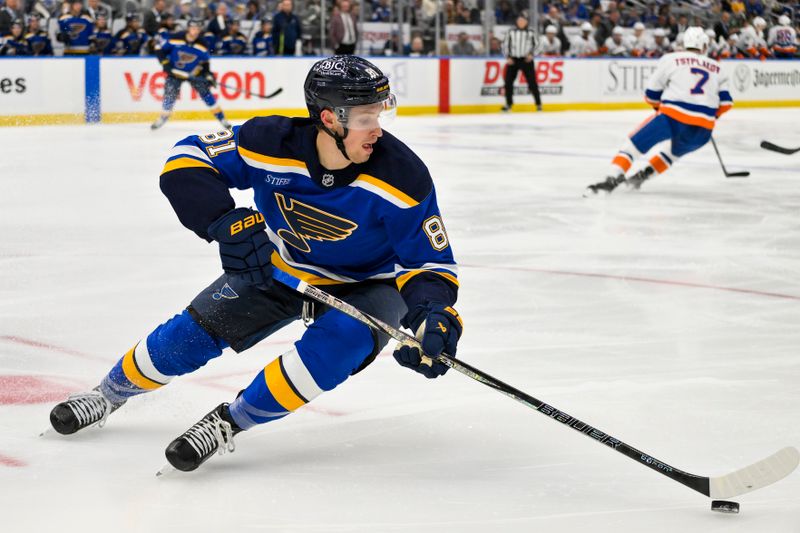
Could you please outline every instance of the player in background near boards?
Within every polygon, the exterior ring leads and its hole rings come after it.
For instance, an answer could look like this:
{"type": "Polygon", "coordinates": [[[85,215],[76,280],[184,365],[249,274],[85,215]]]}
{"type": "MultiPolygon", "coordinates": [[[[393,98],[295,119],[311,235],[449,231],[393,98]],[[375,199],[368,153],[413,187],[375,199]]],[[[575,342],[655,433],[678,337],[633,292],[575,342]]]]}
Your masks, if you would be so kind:
{"type": "Polygon", "coordinates": [[[779,25],[771,27],[768,33],[767,43],[774,57],[782,59],[790,59],[794,58],[797,52],[797,38],[796,31],[791,25],[791,20],[787,15],[783,15],[778,19],[779,25]]]}
{"type": "Polygon", "coordinates": [[[684,34],[685,51],[667,54],[660,59],[653,74],[649,77],[645,93],[645,100],[656,109],[656,114],[649,118],[634,132],[612,161],[610,174],[605,181],[589,186],[589,193],[610,192],[623,182],[636,189],[646,180],[655,174],[662,174],[681,157],[702,147],[709,141],[717,118],[730,109],[733,103],[728,88],[728,79],[723,73],[718,62],[703,55],[708,46],[708,37],[701,27],[689,27],[684,34]],[[629,178],[625,177],[636,157],[642,157],[657,145],[667,141],[669,145],[664,145],[651,158],[648,165],[629,178]]]}
{"type": "Polygon", "coordinates": [[[596,56],[598,53],[597,43],[593,35],[594,29],[589,22],[585,22],[580,25],[581,34],[574,37],[571,41],[570,47],[567,53],[567,57],[589,57],[596,56]]]}
{"type": "MultiPolygon", "coordinates": [[[[316,62],[305,80],[305,96],[310,118],[259,117],[226,131],[186,138],[176,144],[161,174],[161,187],[183,224],[205,240],[218,242],[224,274],[198,295],[182,313],[165,322],[130,349],[92,391],[72,397],[52,410],[51,423],[59,433],[67,434],[100,423],[131,397],[160,388],[177,376],[193,372],[230,347],[237,352],[245,350],[300,317],[314,319],[294,347],[267,365],[231,403],[220,404],[169,445],[165,455],[174,468],[191,471],[216,452],[232,450],[234,434],[283,417],[367,367],[390,338],[340,312],[313,304],[302,295],[272,280],[273,267],[319,286],[394,327],[402,325],[416,332],[427,355],[454,354],[462,329],[461,318],[453,308],[458,292],[457,269],[437,204],[433,181],[425,165],[408,147],[383,129],[380,120],[395,112],[396,101],[385,75],[374,65],[357,56],[336,56],[316,62]],[[228,188],[252,189],[257,210],[236,206],[228,188]]],[[[434,379],[448,369],[438,361],[426,366],[418,349],[402,345],[393,354],[399,363],[434,379]]]]}
{"type": "Polygon", "coordinates": [[[167,76],[164,88],[163,110],[161,115],[150,127],[154,130],[163,126],[170,117],[181,88],[183,82],[188,81],[201,97],[216,118],[225,128],[230,129],[231,125],[226,119],[214,96],[210,91],[211,87],[216,86],[216,82],[211,72],[209,63],[210,59],[208,50],[200,37],[203,22],[199,20],[190,20],[186,31],[177,33],[157,45],[156,53],[167,76]]]}

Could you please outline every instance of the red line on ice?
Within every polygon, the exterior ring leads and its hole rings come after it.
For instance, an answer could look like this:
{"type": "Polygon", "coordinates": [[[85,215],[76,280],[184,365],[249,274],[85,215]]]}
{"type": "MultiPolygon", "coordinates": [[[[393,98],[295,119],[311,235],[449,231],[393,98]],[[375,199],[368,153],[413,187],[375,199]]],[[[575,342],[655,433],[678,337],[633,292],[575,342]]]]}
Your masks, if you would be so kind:
{"type": "Polygon", "coordinates": [[[92,355],[84,352],[50,344],[32,339],[11,335],[0,335],[0,340],[3,340],[14,343],[58,352],[78,357],[100,361],[109,362],[104,358],[92,355]]]}
{"type": "Polygon", "coordinates": [[[19,405],[56,402],[66,399],[70,394],[82,389],[84,385],[77,383],[73,383],[63,378],[28,375],[0,375],[0,405],[19,405]]]}
{"type": "Polygon", "coordinates": [[[10,467],[23,467],[28,465],[26,463],[18,459],[1,454],[0,455],[0,465],[10,467]]]}
{"type": "Polygon", "coordinates": [[[460,264],[460,266],[471,268],[502,270],[545,273],[550,274],[609,279],[656,284],[678,286],[693,288],[708,289],[756,295],[777,298],[795,300],[800,300],[800,296],[787,294],[763,291],[690,282],[675,280],[669,280],[631,276],[572,271],[560,270],[542,269],[530,267],[507,267],[509,266],[489,267],[480,265],[460,264]]]}

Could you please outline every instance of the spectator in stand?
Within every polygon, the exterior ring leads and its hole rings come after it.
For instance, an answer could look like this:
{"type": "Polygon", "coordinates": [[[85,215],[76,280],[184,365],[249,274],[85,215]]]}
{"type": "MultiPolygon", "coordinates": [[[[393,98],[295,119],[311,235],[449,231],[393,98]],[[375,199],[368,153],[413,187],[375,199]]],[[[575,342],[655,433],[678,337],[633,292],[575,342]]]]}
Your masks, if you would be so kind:
{"type": "Polygon", "coordinates": [[[469,8],[462,0],[458,0],[455,5],[455,9],[456,13],[455,18],[455,24],[480,24],[480,15],[478,10],[469,8]]]}
{"type": "Polygon", "coordinates": [[[385,56],[397,56],[408,55],[410,52],[410,46],[404,45],[400,36],[400,33],[396,30],[392,30],[389,38],[384,45],[383,52],[385,56]]]}
{"type": "Polygon", "coordinates": [[[331,17],[329,33],[329,39],[332,47],[336,55],[349,55],[354,54],[358,38],[357,20],[353,16],[351,12],[351,5],[349,0],[340,0],[339,7],[331,17]]]}
{"type": "Polygon", "coordinates": [[[188,25],[189,21],[195,18],[194,13],[193,0],[180,0],[180,4],[178,8],[178,13],[176,21],[180,26],[185,29],[188,25]]]}
{"type": "Polygon", "coordinates": [[[779,24],[770,28],[768,36],[767,43],[774,57],[781,59],[793,59],[797,52],[798,47],[796,30],[791,25],[791,19],[786,15],[781,15],[778,20],[779,24]]]}
{"type": "Polygon", "coordinates": [[[272,39],[272,17],[268,15],[261,20],[261,29],[255,35],[252,42],[252,55],[260,57],[265,57],[274,55],[274,51],[272,39]]]}
{"type": "Polygon", "coordinates": [[[503,53],[502,48],[502,43],[500,39],[493,35],[490,38],[489,52],[489,56],[494,57],[502,57],[503,53]]]}
{"type": "Polygon", "coordinates": [[[687,15],[682,14],[678,17],[675,34],[680,33],[685,33],[686,29],[689,27],[689,23],[687,15]]]}
{"type": "Polygon", "coordinates": [[[31,55],[29,47],[24,35],[24,24],[22,19],[17,19],[11,22],[10,32],[2,37],[2,41],[0,41],[0,56],[27,56],[31,55]]]}
{"type": "Polygon", "coordinates": [[[627,57],[631,55],[631,47],[627,39],[624,38],[624,30],[618,26],[612,30],[612,36],[606,39],[602,49],[606,55],[614,57],[627,57]]]}
{"type": "Polygon", "coordinates": [[[371,21],[376,22],[388,22],[391,20],[392,14],[389,0],[378,0],[378,4],[374,6],[372,15],[370,18],[371,21]]]}
{"type": "Polygon", "coordinates": [[[52,43],[48,33],[41,28],[41,24],[42,14],[35,12],[29,16],[29,24],[25,37],[32,56],[52,56],[53,52],[52,43]]]}
{"type": "Polygon", "coordinates": [[[561,55],[562,44],[560,40],[557,36],[557,28],[553,25],[548,25],[545,30],[545,36],[539,43],[539,45],[536,50],[536,55],[548,57],[556,57],[561,55]]]}
{"type": "Polygon", "coordinates": [[[259,21],[262,19],[261,12],[258,2],[255,0],[249,0],[246,5],[246,10],[243,19],[249,21],[259,21]]]}
{"type": "Polygon", "coordinates": [[[158,31],[163,15],[167,13],[165,0],[154,0],[152,8],[146,11],[145,11],[143,19],[143,30],[151,37],[155,36],[158,31]]]}
{"type": "Polygon", "coordinates": [[[572,39],[567,55],[570,57],[589,57],[596,56],[598,52],[597,44],[593,36],[594,29],[591,23],[585,21],[581,26],[581,34],[572,39]]]}
{"type": "Polygon", "coordinates": [[[295,55],[297,41],[301,38],[302,33],[299,19],[293,12],[293,4],[292,0],[282,0],[279,6],[279,11],[273,16],[273,28],[272,32],[275,54],[279,56],[291,56],[295,55]]]}
{"type": "MultiPolygon", "coordinates": [[[[223,2],[219,2],[216,7],[215,17],[208,23],[206,31],[213,33],[216,38],[215,43],[217,42],[228,33],[228,26],[229,22],[228,13],[228,6],[223,2]]],[[[213,49],[209,49],[209,54],[213,53],[213,49]]]]}
{"type": "Polygon", "coordinates": [[[0,36],[9,34],[11,30],[11,26],[13,21],[22,19],[22,11],[19,0],[6,0],[5,5],[0,11],[0,36]]]}
{"type": "Polygon", "coordinates": [[[450,55],[455,56],[473,56],[477,55],[477,52],[467,33],[462,31],[458,34],[457,41],[450,48],[450,55]]]}
{"type": "Polygon", "coordinates": [[[759,17],[763,16],[765,11],[764,6],[761,0],[748,0],[745,7],[747,17],[759,17]]]}
{"type": "Polygon", "coordinates": [[[112,7],[108,4],[102,3],[98,0],[87,0],[86,11],[92,20],[96,21],[99,14],[104,12],[108,19],[112,14],[112,7]]]}
{"type": "Polygon", "coordinates": [[[515,14],[513,10],[512,6],[509,0],[499,0],[499,1],[495,10],[495,14],[496,24],[503,25],[512,24],[515,18],[515,14]]]}
{"type": "Polygon", "coordinates": [[[425,57],[431,54],[425,53],[424,46],[424,42],[421,36],[418,35],[414,37],[413,36],[410,47],[409,57],[425,57]]]}
{"type": "Polygon", "coordinates": [[[720,16],[720,20],[714,25],[714,29],[715,33],[717,39],[724,39],[726,42],[731,32],[730,23],[731,14],[727,11],[722,11],[720,16]]]}

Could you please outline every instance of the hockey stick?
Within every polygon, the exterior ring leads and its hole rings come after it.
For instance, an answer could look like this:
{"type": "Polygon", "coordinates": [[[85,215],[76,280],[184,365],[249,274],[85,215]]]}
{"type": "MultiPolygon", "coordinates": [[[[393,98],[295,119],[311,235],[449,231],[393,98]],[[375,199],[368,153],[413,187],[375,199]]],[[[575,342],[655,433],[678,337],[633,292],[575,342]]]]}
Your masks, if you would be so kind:
{"type": "MultiPolygon", "coordinates": [[[[462,361],[445,354],[436,357],[437,361],[579,432],[592,438],[643,465],[706,496],[713,498],[729,498],[750,492],[775,483],[794,471],[800,461],[800,453],[793,447],[787,447],[762,460],[726,475],[711,478],[688,473],[671,466],[568,414],[517,389],[462,361]]],[[[273,269],[274,279],[310,298],[345,313],[373,329],[384,332],[396,340],[419,347],[419,341],[412,336],[360,311],[355,307],[278,269],[273,269]]]]}
{"type": "Polygon", "coordinates": [[[715,151],[722,169],[726,177],[727,178],[742,177],[746,177],[750,175],[750,171],[729,172],[726,170],[716,143],[714,138],[712,136],[711,139],[712,145],[715,151]]]}
{"type": "MultiPolygon", "coordinates": [[[[236,87],[224,84],[223,84],[215,80],[212,85],[217,88],[217,86],[226,88],[226,89],[239,92],[240,91],[248,95],[264,99],[270,99],[282,93],[283,89],[284,88],[280,87],[271,93],[264,95],[247,91],[240,87],[236,87]]],[[[194,77],[190,77],[189,80],[192,81],[203,81],[208,82],[211,81],[205,78],[194,77]]]]}
{"type": "Polygon", "coordinates": [[[761,148],[772,151],[788,155],[791,155],[800,151],[800,147],[798,148],[792,149],[778,146],[768,141],[762,141],[760,145],[761,148]]]}

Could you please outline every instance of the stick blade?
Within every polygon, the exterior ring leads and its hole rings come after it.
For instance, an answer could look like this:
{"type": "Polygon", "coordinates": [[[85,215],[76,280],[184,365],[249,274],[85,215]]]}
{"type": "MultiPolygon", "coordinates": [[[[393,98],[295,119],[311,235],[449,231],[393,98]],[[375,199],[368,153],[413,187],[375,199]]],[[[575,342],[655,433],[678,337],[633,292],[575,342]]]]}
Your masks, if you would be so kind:
{"type": "Polygon", "coordinates": [[[726,177],[728,178],[747,177],[750,175],[750,171],[741,171],[737,172],[732,172],[726,173],[726,177]]]}
{"type": "Polygon", "coordinates": [[[781,147],[772,143],[768,141],[762,141],[760,145],[761,148],[772,151],[784,154],[789,155],[793,154],[800,150],[800,149],[792,149],[781,147]]]}
{"type": "Polygon", "coordinates": [[[710,498],[715,499],[726,499],[745,494],[772,484],[782,479],[795,470],[800,462],[800,452],[795,448],[790,446],[782,449],[774,454],[762,460],[741,469],[720,477],[710,478],[710,498]]]}

